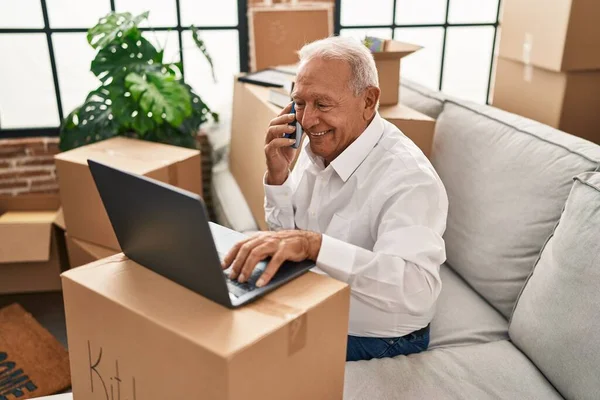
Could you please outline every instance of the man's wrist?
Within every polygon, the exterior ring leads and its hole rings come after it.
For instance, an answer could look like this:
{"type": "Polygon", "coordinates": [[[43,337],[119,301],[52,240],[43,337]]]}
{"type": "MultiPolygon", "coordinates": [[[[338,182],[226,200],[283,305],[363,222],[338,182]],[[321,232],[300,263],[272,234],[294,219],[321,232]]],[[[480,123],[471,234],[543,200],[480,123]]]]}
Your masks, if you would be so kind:
{"type": "Polygon", "coordinates": [[[287,179],[288,175],[289,175],[289,171],[286,171],[285,174],[274,175],[267,171],[265,182],[267,185],[278,186],[283,185],[287,179]]]}
{"type": "Polygon", "coordinates": [[[322,236],[320,233],[307,231],[305,232],[308,243],[308,259],[316,262],[320,251],[322,240],[322,236]]]}

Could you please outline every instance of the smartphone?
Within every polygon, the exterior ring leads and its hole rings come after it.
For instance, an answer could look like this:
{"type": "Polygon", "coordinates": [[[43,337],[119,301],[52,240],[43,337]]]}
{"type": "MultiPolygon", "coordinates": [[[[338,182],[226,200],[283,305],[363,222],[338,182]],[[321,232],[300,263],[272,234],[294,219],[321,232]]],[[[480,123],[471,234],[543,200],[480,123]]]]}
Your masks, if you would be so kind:
{"type": "MultiPolygon", "coordinates": [[[[285,137],[291,139],[295,139],[295,141],[291,146],[291,147],[296,148],[298,148],[302,139],[303,131],[301,124],[295,119],[295,120],[289,123],[288,125],[293,126],[296,128],[295,132],[289,134],[285,134],[284,138],[285,137]]],[[[295,115],[296,114],[295,103],[296,102],[292,102],[292,104],[291,113],[295,115]]]]}

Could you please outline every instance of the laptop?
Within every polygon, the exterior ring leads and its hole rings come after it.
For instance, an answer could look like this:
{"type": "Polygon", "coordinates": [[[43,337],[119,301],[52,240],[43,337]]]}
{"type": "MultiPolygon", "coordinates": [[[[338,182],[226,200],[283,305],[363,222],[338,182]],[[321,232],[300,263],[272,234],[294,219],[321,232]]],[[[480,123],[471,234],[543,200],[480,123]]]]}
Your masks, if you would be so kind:
{"type": "Polygon", "coordinates": [[[311,261],[285,262],[269,283],[259,289],[254,285],[266,267],[268,260],[260,262],[247,282],[241,283],[228,278],[229,270],[222,270],[221,261],[232,247],[247,236],[208,221],[205,203],[199,195],[147,177],[126,172],[92,160],[87,160],[91,173],[123,253],[133,261],[225,307],[234,308],[247,304],[304,273],[316,265],[311,261]]]}

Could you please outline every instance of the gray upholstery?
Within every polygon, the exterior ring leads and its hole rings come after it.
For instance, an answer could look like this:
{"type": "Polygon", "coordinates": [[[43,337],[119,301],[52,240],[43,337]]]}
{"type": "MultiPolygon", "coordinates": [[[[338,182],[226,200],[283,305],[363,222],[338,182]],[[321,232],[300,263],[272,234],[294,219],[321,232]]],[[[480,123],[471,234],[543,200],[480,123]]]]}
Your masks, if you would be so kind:
{"type": "Polygon", "coordinates": [[[491,107],[447,100],[437,121],[432,156],[432,161],[447,190],[449,199],[449,215],[445,237],[448,262],[457,273],[506,317],[510,315],[517,297],[544,243],[558,220],[571,186],[572,177],[580,173],[594,170],[600,162],[600,147],[591,143],[530,120],[491,107]]]}
{"type": "Polygon", "coordinates": [[[470,345],[508,339],[508,321],[474,291],[447,265],[442,265],[440,272],[442,283],[442,290],[437,302],[436,313],[431,324],[430,339],[430,348],[470,345]]]}
{"type": "Polygon", "coordinates": [[[437,119],[443,108],[444,97],[440,92],[434,91],[409,80],[403,78],[401,81],[400,92],[400,102],[432,118],[437,119]]]}
{"type": "Polygon", "coordinates": [[[600,172],[579,175],[574,183],[562,215],[553,235],[546,244],[535,267],[517,303],[510,326],[510,338],[530,358],[561,393],[566,399],[597,399],[600,394],[600,318],[600,243],[600,172]]]}
{"type": "Polygon", "coordinates": [[[562,398],[530,361],[507,340],[471,346],[437,349],[410,356],[401,356],[391,359],[352,362],[346,363],[346,374],[344,400],[390,400],[433,399],[437,400],[450,399],[536,399],[545,400],[562,398]]]}

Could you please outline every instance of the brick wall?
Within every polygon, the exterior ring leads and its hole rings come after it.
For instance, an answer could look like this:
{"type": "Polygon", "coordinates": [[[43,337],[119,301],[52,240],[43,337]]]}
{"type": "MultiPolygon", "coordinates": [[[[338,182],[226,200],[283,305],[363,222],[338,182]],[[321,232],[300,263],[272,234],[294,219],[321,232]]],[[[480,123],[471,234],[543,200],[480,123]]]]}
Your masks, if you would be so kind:
{"type": "Polygon", "coordinates": [[[0,195],[22,195],[30,193],[58,193],[58,187],[53,156],[59,152],[58,138],[44,137],[32,138],[6,139],[0,140],[0,195]]]}

